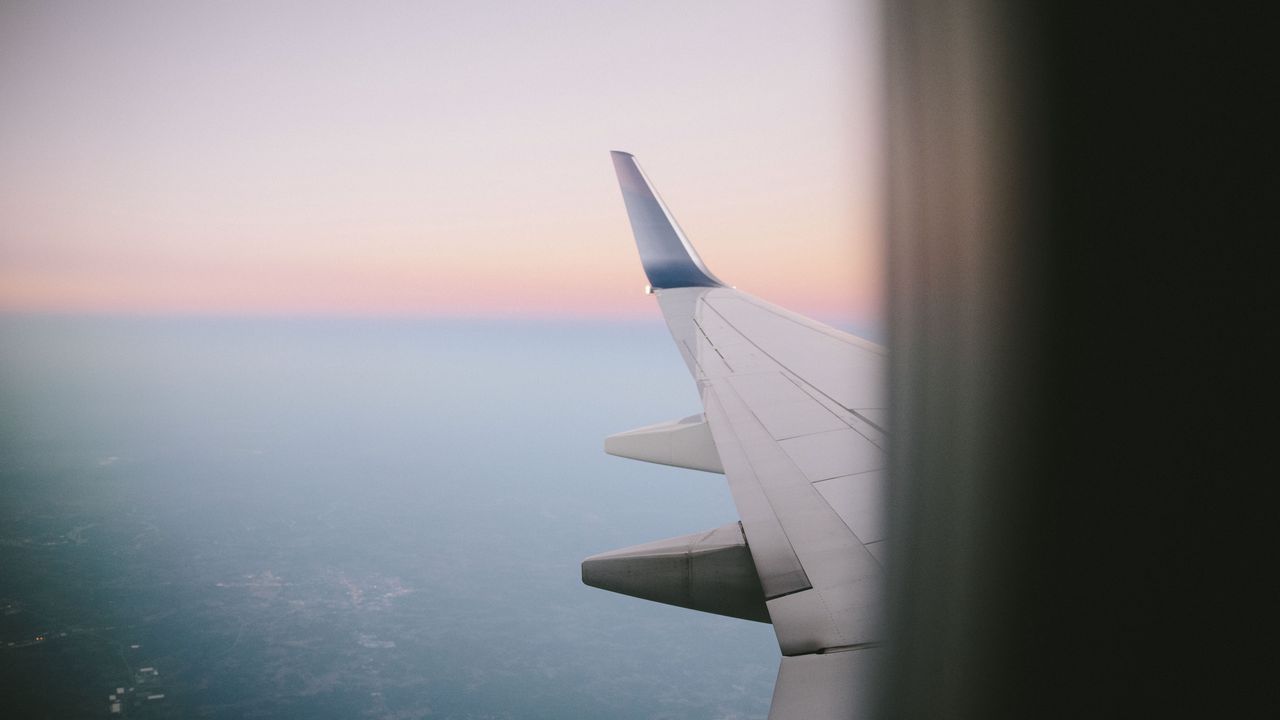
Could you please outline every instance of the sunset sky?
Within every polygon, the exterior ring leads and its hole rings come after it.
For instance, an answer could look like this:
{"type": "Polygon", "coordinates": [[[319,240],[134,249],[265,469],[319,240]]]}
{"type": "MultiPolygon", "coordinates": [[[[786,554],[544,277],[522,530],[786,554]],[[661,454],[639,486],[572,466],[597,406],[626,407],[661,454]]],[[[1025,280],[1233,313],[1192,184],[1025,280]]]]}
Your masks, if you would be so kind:
{"type": "Polygon", "coordinates": [[[36,2],[0,4],[0,312],[57,312],[589,317],[649,316],[657,312],[640,294],[644,281],[609,158],[612,148],[634,152],[713,272],[743,290],[824,320],[876,325],[883,289],[879,204],[879,53],[872,2],[560,2],[531,3],[294,3],[36,2]]]}

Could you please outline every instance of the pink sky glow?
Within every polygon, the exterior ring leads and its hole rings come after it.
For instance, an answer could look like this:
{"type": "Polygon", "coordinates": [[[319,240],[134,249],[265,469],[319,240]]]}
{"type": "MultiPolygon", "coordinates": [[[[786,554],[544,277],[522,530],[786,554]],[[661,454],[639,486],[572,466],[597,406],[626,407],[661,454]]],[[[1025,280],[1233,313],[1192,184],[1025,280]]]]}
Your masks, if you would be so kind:
{"type": "Polygon", "coordinates": [[[713,272],[741,289],[818,318],[876,325],[884,281],[879,210],[879,67],[873,4],[834,2],[774,3],[578,2],[549,3],[36,3],[0,6],[0,254],[0,312],[32,312],[647,317],[653,314],[607,151],[618,148],[635,153],[713,272]]]}

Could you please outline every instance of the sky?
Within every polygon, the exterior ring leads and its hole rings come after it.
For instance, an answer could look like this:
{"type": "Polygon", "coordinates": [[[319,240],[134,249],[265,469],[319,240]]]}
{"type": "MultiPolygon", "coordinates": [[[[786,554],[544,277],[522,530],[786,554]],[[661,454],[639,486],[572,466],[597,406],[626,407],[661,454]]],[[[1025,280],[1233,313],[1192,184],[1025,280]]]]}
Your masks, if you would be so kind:
{"type": "Polygon", "coordinates": [[[639,298],[644,281],[607,151],[634,152],[712,271],[740,289],[820,319],[875,326],[882,304],[878,55],[873,2],[596,2],[561,0],[535,3],[0,2],[0,312],[505,317],[650,317],[656,310],[639,298]]]}

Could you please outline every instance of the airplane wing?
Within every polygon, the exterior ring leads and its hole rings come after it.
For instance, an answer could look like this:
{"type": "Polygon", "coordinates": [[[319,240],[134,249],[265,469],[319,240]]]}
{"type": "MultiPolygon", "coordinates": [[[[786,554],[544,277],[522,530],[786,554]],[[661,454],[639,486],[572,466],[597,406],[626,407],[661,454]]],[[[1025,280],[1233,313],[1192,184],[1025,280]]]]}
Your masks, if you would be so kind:
{"type": "Polygon", "coordinates": [[[631,154],[614,151],[612,157],[646,275],[677,346],[696,383],[705,414],[613,435],[604,444],[610,454],[724,474],[742,521],[721,528],[596,555],[583,561],[583,580],[589,585],[689,608],[772,623],[782,655],[769,718],[849,718],[865,714],[884,631],[882,605],[885,555],[884,488],[888,449],[886,353],[880,346],[810,320],[725,285],[708,270],[631,154]]]}

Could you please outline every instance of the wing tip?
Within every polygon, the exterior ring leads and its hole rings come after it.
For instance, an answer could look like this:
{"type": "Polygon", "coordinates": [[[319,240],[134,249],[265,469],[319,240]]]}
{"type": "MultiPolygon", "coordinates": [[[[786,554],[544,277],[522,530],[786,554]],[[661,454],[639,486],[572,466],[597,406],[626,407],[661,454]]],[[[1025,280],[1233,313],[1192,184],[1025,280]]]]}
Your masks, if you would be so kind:
{"type": "Polygon", "coordinates": [[[724,283],[713,275],[688,241],[641,169],[634,155],[626,151],[612,150],[611,155],[644,269],[652,288],[665,289],[684,287],[725,287],[724,283]]]}

